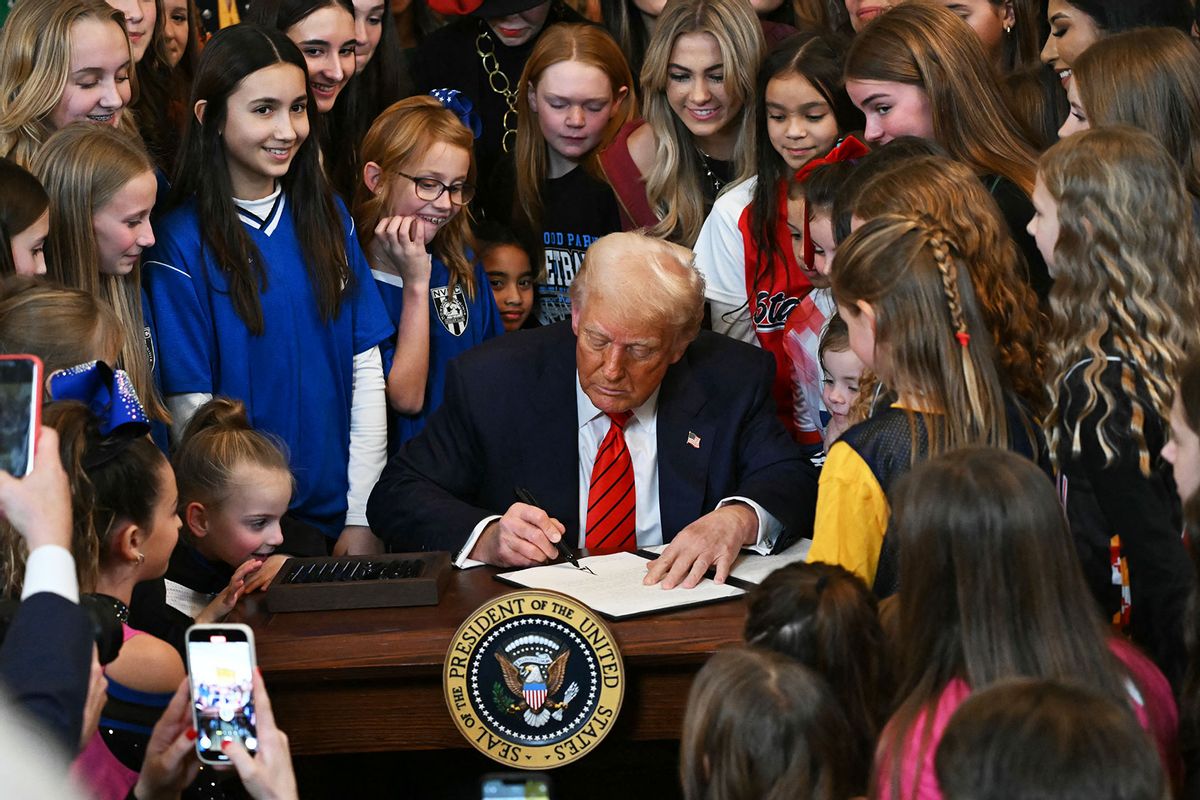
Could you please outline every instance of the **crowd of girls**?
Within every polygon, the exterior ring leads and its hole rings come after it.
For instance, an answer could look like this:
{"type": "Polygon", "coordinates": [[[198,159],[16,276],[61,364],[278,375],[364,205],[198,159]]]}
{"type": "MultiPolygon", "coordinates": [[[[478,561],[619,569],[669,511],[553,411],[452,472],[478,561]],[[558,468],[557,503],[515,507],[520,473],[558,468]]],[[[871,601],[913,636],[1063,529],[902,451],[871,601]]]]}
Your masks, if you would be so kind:
{"type": "MultiPolygon", "coordinates": [[[[108,598],[127,641],[103,666],[110,700],[87,727],[73,768],[103,797],[120,798],[160,767],[148,739],[183,676],[182,633],[191,622],[221,620],[247,592],[263,591],[289,555],[379,553],[364,508],[384,464],[440,407],[450,360],[494,337],[571,320],[570,285],[593,240],[634,227],[691,248],[706,283],[707,327],[772,353],[776,416],[822,472],[808,561],[776,572],[751,596],[745,646],[717,655],[695,680],[681,744],[680,779],[685,797],[978,797],[977,775],[1005,773],[1007,797],[1032,793],[1057,769],[1082,797],[1120,762],[1121,798],[1156,797],[1200,786],[1200,684],[1187,538],[1200,529],[1200,271],[1200,54],[1189,0],[602,0],[437,0],[425,5],[369,0],[262,0],[251,5],[203,0],[16,0],[0,31],[0,346],[40,356],[46,367],[45,414],[70,483],[77,583],[108,598]],[[1058,765],[1055,754],[1074,747],[1088,754],[1058,765]]],[[[0,525],[0,575],[6,595],[20,595],[28,555],[15,524],[0,525]]]]}

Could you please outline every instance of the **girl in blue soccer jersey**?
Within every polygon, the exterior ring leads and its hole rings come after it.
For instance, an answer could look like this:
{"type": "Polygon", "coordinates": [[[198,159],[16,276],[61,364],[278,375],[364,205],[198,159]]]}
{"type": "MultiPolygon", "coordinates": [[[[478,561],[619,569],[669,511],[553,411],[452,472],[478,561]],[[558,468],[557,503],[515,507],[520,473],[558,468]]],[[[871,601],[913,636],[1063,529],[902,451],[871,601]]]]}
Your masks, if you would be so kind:
{"type": "Polygon", "coordinates": [[[383,346],[388,402],[394,413],[388,430],[392,450],[422,430],[427,417],[441,404],[447,363],[456,355],[505,331],[483,266],[475,259],[467,214],[460,211],[474,196],[475,167],[472,132],[459,117],[471,120],[473,112],[460,94],[442,90],[447,105],[432,97],[412,97],[391,105],[374,123],[362,143],[363,180],[356,193],[354,208],[361,243],[371,262],[376,283],[398,332],[393,344],[383,346]]]}
{"type": "Polygon", "coordinates": [[[316,114],[302,54],[284,34],[250,23],[221,30],[204,49],[193,85],[193,118],[184,138],[168,212],[157,226],[158,242],[147,260],[145,281],[158,328],[164,388],[178,432],[202,403],[217,393],[242,400],[254,427],[279,437],[286,446],[297,482],[288,517],[338,540],[334,553],[366,552],[377,544],[366,528],[365,504],[384,462],[386,443],[385,403],[378,345],[393,331],[357,243],[351,218],[327,185],[311,133],[316,114]]]}

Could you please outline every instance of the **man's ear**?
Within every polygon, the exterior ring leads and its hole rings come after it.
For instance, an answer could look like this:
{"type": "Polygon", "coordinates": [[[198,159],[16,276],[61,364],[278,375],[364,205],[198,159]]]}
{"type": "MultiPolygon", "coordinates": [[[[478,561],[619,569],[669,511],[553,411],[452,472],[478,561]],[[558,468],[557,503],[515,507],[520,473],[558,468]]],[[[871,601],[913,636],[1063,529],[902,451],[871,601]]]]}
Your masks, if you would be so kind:
{"type": "Polygon", "coordinates": [[[204,115],[208,100],[200,100],[195,103],[193,110],[194,115],[199,123],[202,125],[204,121],[204,115]]]}
{"type": "Polygon", "coordinates": [[[382,179],[383,173],[382,167],[377,163],[373,161],[368,161],[363,168],[363,181],[368,190],[374,194],[378,194],[379,185],[382,179]]]}
{"type": "Polygon", "coordinates": [[[579,327],[580,311],[577,303],[572,303],[571,310],[571,323],[573,332],[578,338],[579,332],[579,327]]]}
{"type": "Polygon", "coordinates": [[[203,505],[198,502],[190,502],[186,507],[184,513],[184,521],[187,528],[194,537],[202,538],[208,534],[208,525],[207,512],[203,505]]]}

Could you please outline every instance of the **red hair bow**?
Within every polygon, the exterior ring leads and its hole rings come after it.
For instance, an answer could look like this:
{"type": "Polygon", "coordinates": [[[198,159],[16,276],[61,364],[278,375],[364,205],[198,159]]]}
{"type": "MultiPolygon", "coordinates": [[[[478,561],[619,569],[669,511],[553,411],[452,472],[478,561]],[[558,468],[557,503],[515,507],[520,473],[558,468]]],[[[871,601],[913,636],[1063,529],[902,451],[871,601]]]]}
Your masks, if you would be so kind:
{"type": "MultiPolygon", "coordinates": [[[[848,135],[841,141],[824,157],[812,159],[796,171],[793,180],[802,183],[818,168],[835,163],[854,160],[864,157],[870,152],[868,147],[862,142],[852,135],[848,135]]],[[[811,238],[809,222],[809,215],[806,208],[804,219],[804,256],[805,266],[809,271],[813,271],[814,253],[814,246],[811,238]]],[[[787,192],[785,186],[784,195],[786,201],[787,192]]]]}
{"type": "Polygon", "coordinates": [[[862,158],[870,152],[866,145],[852,135],[848,135],[841,141],[824,157],[812,159],[801,167],[794,175],[794,181],[804,182],[814,170],[830,164],[862,158]]]}

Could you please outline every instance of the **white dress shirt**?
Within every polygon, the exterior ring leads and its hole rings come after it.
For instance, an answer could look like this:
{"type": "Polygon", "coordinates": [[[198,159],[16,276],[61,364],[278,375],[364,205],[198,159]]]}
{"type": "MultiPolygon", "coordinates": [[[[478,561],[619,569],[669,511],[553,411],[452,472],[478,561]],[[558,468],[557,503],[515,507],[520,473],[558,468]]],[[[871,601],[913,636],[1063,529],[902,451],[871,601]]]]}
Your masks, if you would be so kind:
{"type": "MultiPolygon", "coordinates": [[[[634,474],[636,503],[635,510],[637,545],[644,548],[664,544],[659,503],[659,476],[657,458],[657,404],[659,392],[657,387],[644,404],[632,410],[634,415],[625,425],[624,436],[631,458],[634,474]]],[[[612,423],[609,417],[596,407],[582,390],[576,373],[576,391],[578,430],[578,495],[580,531],[575,546],[583,548],[586,538],[586,518],[592,470],[598,450],[612,423]]],[[[717,504],[718,508],[730,502],[743,502],[756,512],[759,522],[757,541],[747,549],[768,555],[783,526],[776,518],[754,501],[744,497],[731,496],[717,504]]],[[[483,530],[501,515],[487,517],[476,525],[466,543],[456,556],[455,565],[463,568],[477,566],[484,563],[468,558],[483,530]]]]}

